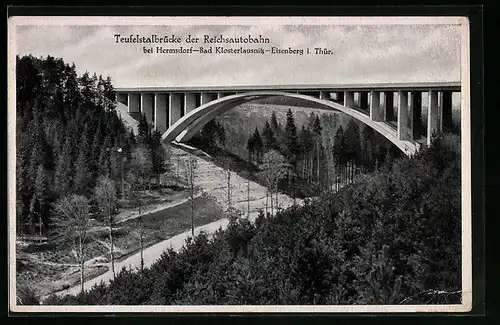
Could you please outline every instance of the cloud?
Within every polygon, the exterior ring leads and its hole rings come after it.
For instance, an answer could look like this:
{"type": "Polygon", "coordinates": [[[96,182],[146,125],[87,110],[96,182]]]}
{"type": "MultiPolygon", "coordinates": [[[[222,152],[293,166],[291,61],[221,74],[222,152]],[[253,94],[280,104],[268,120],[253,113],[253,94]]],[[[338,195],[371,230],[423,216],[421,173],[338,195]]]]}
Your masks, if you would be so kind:
{"type": "MultiPolygon", "coordinates": [[[[250,26],[231,25],[209,26],[63,26],[17,26],[17,47],[19,55],[31,54],[37,56],[50,55],[63,58],[67,62],[74,62],[79,73],[86,71],[111,76],[116,87],[221,85],[335,83],[392,82],[417,81],[455,81],[460,79],[460,32],[458,26],[446,25],[394,25],[332,26],[318,25],[274,26],[262,24],[250,26]],[[201,38],[205,35],[235,37],[250,35],[268,37],[271,42],[266,47],[309,49],[314,52],[314,48],[331,49],[332,55],[263,55],[253,54],[249,55],[155,54],[143,54],[143,44],[116,44],[114,34],[121,34],[124,38],[131,34],[148,35],[175,35],[184,38],[190,34],[201,38]]],[[[219,44],[226,47],[240,48],[238,44],[219,44]]],[[[261,44],[246,44],[246,48],[264,46],[261,44]]],[[[216,46],[213,44],[200,44],[195,46],[216,46]]],[[[183,43],[184,47],[191,45],[183,43]]]]}

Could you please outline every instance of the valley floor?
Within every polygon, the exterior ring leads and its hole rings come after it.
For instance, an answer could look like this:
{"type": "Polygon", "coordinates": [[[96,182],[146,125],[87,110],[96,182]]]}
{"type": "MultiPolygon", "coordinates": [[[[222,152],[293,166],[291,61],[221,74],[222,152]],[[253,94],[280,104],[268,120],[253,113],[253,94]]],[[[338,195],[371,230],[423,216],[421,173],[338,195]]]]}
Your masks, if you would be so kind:
{"type": "MultiPolygon", "coordinates": [[[[144,201],[150,203],[143,206],[140,213],[137,208],[120,211],[115,217],[116,222],[115,235],[115,273],[124,268],[135,270],[140,269],[141,259],[137,221],[138,217],[142,216],[145,230],[143,259],[146,267],[152,264],[167,248],[180,249],[191,234],[190,205],[187,191],[180,187],[165,188],[159,193],[155,191],[143,191],[144,201]]],[[[54,292],[58,295],[79,293],[80,288],[79,279],[80,275],[72,247],[53,247],[43,248],[35,244],[23,247],[20,242],[18,246],[17,261],[18,268],[17,283],[21,288],[25,286],[35,291],[37,295],[45,298],[54,292]]],[[[201,231],[212,233],[227,226],[227,183],[224,177],[225,171],[196,152],[189,153],[186,148],[170,147],[171,159],[171,173],[175,179],[181,178],[185,173],[185,161],[192,155],[196,156],[197,166],[195,182],[198,191],[195,200],[195,235],[201,231]]],[[[93,239],[89,246],[89,258],[85,264],[85,290],[89,289],[95,284],[112,279],[113,275],[109,258],[109,234],[105,224],[96,223],[92,227],[93,239]]],[[[267,189],[260,185],[231,172],[231,197],[232,205],[243,217],[253,220],[258,216],[259,210],[265,210],[267,189]]],[[[293,204],[293,200],[286,195],[278,194],[279,208],[285,208],[293,204]]]]}

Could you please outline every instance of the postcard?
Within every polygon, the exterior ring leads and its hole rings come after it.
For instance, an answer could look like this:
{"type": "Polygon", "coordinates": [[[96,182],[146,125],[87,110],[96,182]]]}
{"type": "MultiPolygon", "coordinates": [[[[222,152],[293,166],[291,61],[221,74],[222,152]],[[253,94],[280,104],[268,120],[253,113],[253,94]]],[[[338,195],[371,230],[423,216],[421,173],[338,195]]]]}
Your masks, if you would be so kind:
{"type": "Polygon", "coordinates": [[[466,312],[472,309],[472,283],[469,22],[466,17],[206,17],[170,16],[147,17],[13,16],[8,21],[8,101],[9,295],[11,312],[260,312],[328,313],[343,312],[466,312]]]}

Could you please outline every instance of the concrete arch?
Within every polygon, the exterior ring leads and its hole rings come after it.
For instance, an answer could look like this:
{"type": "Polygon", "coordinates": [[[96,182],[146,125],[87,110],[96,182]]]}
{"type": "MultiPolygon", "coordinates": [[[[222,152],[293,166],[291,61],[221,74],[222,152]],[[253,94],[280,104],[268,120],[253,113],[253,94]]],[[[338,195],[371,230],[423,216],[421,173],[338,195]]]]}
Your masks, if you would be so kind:
{"type": "Polygon", "coordinates": [[[318,105],[318,109],[330,110],[336,110],[344,113],[369,126],[393,143],[402,151],[407,155],[412,155],[419,150],[419,145],[416,141],[402,140],[398,138],[397,130],[386,123],[381,121],[374,121],[367,115],[353,108],[347,107],[329,100],[315,98],[311,96],[284,92],[272,91],[257,91],[237,94],[223,97],[200,106],[181,118],[169,128],[162,136],[163,143],[169,143],[173,141],[182,142],[186,142],[200,130],[202,129],[204,125],[217,116],[222,114],[238,105],[257,99],[276,96],[281,96],[305,100],[318,105]]]}

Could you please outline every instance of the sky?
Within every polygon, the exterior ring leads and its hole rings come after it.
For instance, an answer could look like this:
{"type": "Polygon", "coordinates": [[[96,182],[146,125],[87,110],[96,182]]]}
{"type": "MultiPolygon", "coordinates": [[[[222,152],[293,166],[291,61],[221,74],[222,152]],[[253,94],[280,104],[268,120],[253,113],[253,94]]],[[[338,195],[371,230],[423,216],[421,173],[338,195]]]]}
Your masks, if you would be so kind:
{"type": "MultiPolygon", "coordinates": [[[[325,84],[428,81],[460,81],[460,30],[458,25],[271,25],[253,25],[163,25],[159,26],[87,25],[56,25],[52,26],[34,25],[16,27],[17,51],[18,55],[51,56],[60,57],[66,62],[75,64],[79,74],[87,71],[111,77],[115,87],[150,87],[299,84],[325,84]],[[116,44],[114,34],[125,36],[132,34],[144,36],[155,34],[162,36],[174,34],[183,38],[190,34],[202,38],[204,34],[216,36],[222,34],[226,37],[253,35],[261,35],[270,39],[270,44],[248,45],[244,47],[312,48],[317,47],[332,49],[333,55],[290,55],[252,54],[242,55],[226,54],[222,55],[208,54],[143,54],[143,44],[116,44]]],[[[239,44],[212,45],[239,48],[239,44]]],[[[165,45],[165,47],[177,47],[180,45],[165,45]]],[[[196,47],[210,45],[199,43],[196,47]]]]}

